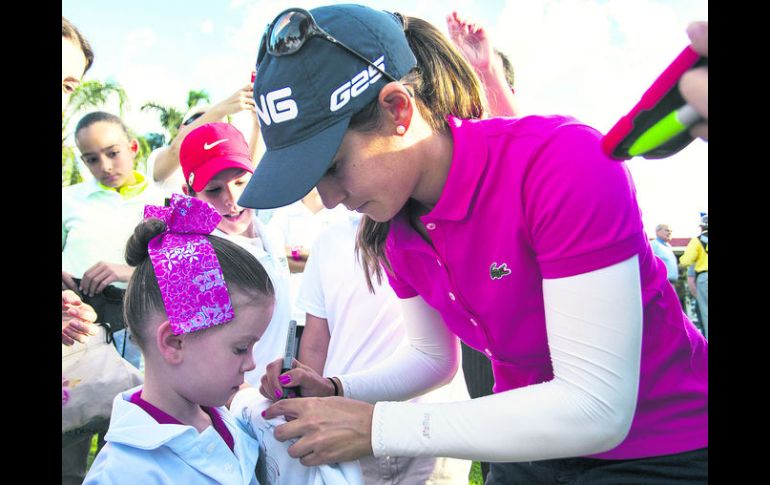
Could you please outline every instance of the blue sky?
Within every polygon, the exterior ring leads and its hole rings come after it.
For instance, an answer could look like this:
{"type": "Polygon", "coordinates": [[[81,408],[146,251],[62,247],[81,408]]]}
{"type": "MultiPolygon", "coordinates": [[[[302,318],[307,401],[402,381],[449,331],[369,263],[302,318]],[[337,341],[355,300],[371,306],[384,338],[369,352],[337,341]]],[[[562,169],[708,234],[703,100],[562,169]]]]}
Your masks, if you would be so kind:
{"type": "MultiPolygon", "coordinates": [[[[570,114],[605,132],[636,103],[648,86],[689,42],[684,29],[693,20],[708,20],[707,0],[415,0],[371,1],[361,0],[357,3],[425,18],[446,31],[445,15],[454,10],[484,25],[496,46],[511,58],[516,72],[516,95],[524,114],[570,114]]],[[[152,101],[183,107],[189,89],[206,89],[214,102],[224,99],[249,81],[263,27],[289,5],[312,8],[332,1],[204,0],[136,0],[128,1],[64,0],[61,12],[85,34],[95,50],[95,62],[85,79],[115,79],[127,90],[130,105],[123,119],[138,132],[161,131],[156,115],[138,112],[143,102],[152,101]]],[[[708,145],[698,139],[679,154],[663,160],[632,159],[628,164],[635,180],[647,234],[652,235],[655,223],[667,222],[673,226],[674,237],[688,237],[697,233],[698,211],[708,210],[708,145]]],[[[117,113],[117,103],[111,101],[103,109],[117,113]]],[[[236,117],[234,123],[241,128],[242,120],[236,117]]]]}

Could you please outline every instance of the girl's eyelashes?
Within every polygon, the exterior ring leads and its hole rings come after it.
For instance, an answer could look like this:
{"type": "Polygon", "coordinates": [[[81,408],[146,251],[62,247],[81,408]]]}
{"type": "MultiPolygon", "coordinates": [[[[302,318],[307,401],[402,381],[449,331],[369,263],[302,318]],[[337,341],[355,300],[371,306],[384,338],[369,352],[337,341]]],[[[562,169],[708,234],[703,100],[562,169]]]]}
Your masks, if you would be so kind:
{"type": "Polygon", "coordinates": [[[236,347],[234,352],[236,355],[245,354],[247,351],[248,353],[248,347],[236,347]]]}

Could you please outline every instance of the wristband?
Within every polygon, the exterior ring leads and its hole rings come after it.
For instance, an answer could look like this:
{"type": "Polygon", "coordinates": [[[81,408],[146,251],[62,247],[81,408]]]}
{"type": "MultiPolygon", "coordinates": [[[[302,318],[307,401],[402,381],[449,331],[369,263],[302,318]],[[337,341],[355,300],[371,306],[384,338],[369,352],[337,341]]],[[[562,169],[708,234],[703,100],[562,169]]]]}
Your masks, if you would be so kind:
{"type": "Polygon", "coordinates": [[[293,260],[297,261],[301,261],[301,256],[300,252],[302,248],[303,247],[298,245],[291,248],[291,256],[293,260]]]}
{"type": "Polygon", "coordinates": [[[339,388],[335,380],[331,377],[327,377],[328,380],[330,380],[334,387],[334,396],[339,396],[339,388]]]}

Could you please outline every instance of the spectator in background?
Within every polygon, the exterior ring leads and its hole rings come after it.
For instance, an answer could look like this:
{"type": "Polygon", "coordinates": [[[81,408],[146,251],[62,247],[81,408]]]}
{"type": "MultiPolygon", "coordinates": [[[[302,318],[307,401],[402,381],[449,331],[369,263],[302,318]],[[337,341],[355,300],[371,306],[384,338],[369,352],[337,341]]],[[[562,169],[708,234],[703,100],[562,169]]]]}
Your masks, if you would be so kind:
{"type": "MultiPolygon", "coordinates": [[[[62,111],[64,110],[70,96],[79,85],[83,76],[93,64],[94,54],[89,42],[69,20],[62,16],[62,111]]],[[[96,315],[91,306],[82,302],[79,294],[73,290],[62,287],[62,345],[72,345],[75,341],[84,342],[88,336],[96,333],[95,325],[96,315]]],[[[92,433],[83,433],[75,437],[62,435],[62,485],[80,484],[84,478],[92,433]]],[[[69,383],[63,375],[62,379],[63,392],[69,383]]]]}
{"type": "Polygon", "coordinates": [[[181,193],[181,189],[187,182],[183,177],[180,168],[180,150],[185,137],[193,130],[207,123],[218,122],[228,122],[227,117],[242,111],[249,111],[251,115],[252,125],[249,142],[251,160],[258,160],[260,156],[260,145],[259,141],[260,133],[259,123],[256,115],[252,84],[247,84],[222,101],[214,105],[198,105],[191,107],[184,116],[177,135],[168,146],[164,146],[157,148],[148,156],[146,172],[165,191],[168,197],[173,193],[181,193]]]}
{"type": "Polygon", "coordinates": [[[72,23],[62,16],[62,110],[66,105],[67,101],[72,93],[79,85],[83,76],[93,64],[94,55],[90,44],[72,23]]]}
{"type": "Polygon", "coordinates": [[[275,209],[269,222],[268,226],[282,233],[286,245],[285,250],[291,274],[290,279],[292,308],[291,313],[291,319],[297,321],[298,325],[304,325],[305,313],[296,307],[297,296],[299,291],[306,262],[310,253],[310,249],[319,233],[334,222],[346,217],[344,207],[325,209],[317,190],[314,188],[301,199],[289,205],[275,209]]]}
{"type": "Polygon", "coordinates": [[[680,264],[688,266],[694,263],[696,291],[699,313],[705,337],[708,338],[708,214],[702,214],[700,224],[701,234],[691,239],[684,253],[679,260],[680,264]]]}
{"type": "Polygon", "coordinates": [[[695,318],[691,318],[693,322],[700,332],[705,336],[705,331],[703,327],[700,311],[697,301],[697,289],[695,280],[696,276],[694,263],[687,267],[687,289],[692,299],[692,313],[695,318]]]}
{"type": "MultiPolygon", "coordinates": [[[[686,102],[696,110],[706,121],[695,125],[689,130],[692,136],[708,141],[708,67],[702,67],[690,70],[683,75],[679,83],[679,90],[686,102]]],[[[687,34],[691,41],[691,45],[694,50],[703,56],[708,57],[708,22],[698,21],[690,24],[687,28],[687,34]]]]}
{"type": "Polygon", "coordinates": [[[137,368],[141,368],[139,348],[126,339],[123,321],[122,302],[124,290],[132,270],[124,261],[125,244],[134,226],[141,220],[143,208],[146,203],[163,204],[163,194],[140,173],[133,168],[138,150],[138,140],[129,137],[127,128],[119,117],[105,112],[93,112],[86,115],[78,122],[75,132],[76,141],[82,160],[93,176],[92,180],[62,188],[62,290],[68,289],[80,293],[85,302],[93,306],[98,314],[97,321],[103,324],[109,324],[119,352],[137,368]]]}
{"type": "Polygon", "coordinates": [[[666,267],[667,273],[667,278],[672,285],[676,286],[679,276],[678,262],[670,243],[672,232],[668,224],[658,224],[655,229],[656,238],[651,243],[653,252],[658,258],[662,260],[666,267]]]}
{"type": "MultiPolygon", "coordinates": [[[[400,302],[389,285],[374,283],[374,293],[369,291],[362,266],[355,256],[355,239],[362,215],[348,212],[345,217],[335,222],[320,233],[312,247],[311,255],[307,261],[297,303],[298,308],[306,312],[306,321],[297,359],[323,375],[338,375],[367,369],[376,365],[408,344],[406,336],[400,302]]],[[[449,485],[467,485],[471,462],[467,460],[427,457],[382,457],[366,456],[359,459],[366,484],[373,485],[384,483],[425,483],[449,485]]],[[[410,401],[414,402],[449,402],[469,399],[461,369],[450,383],[410,401]]]]}
{"type": "Polygon", "coordinates": [[[229,123],[206,123],[190,131],[181,145],[180,158],[183,176],[187,182],[182,188],[185,195],[202,200],[213,206],[222,217],[212,234],[226,239],[239,245],[253,255],[267,271],[275,291],[275,305],[270,323],[253,349],[253,356],[256,368],[245,373],[246,382],[257,386],[267,364],[282,354],[288,329],[290,305],[289,270],[284,252],[284,243],[280,233],[262,223],[256,216],[255,210],[239,207],[237,202],[254,169],[249,146],[240,131],[229,123]]]}
{"type": "MultiPolygon", "coordinates": [[[[62,16],[62,110],[63,110],[71,94],[79,85],[83,76],[93,63],[94,55],[90,44],[72,23],[62,16]]],[[[83,342],[90,335],[96,334],[94,324],[96,314],[91,306],[83,303],[78,294],[71,290],[62,289],[62,344],[71,345],[76,341],[83,342]]]]}
{"type": "Polygon", "coordinates": [[[489,107],[489,116],[518,116],[519,112],[514,95],[514,72],[510,61],[503,53],[493,48],[483,27],[459,16],[455,10],[446,18],[449,37],[461,53],[474,69],[483,86],[489,107]]]}

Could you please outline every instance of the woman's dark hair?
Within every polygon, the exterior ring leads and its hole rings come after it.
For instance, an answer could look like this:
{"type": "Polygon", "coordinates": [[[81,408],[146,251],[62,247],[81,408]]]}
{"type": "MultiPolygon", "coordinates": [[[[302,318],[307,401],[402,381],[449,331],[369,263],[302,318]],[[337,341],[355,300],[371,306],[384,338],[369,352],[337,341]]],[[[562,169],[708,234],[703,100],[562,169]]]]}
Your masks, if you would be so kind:
{"type": "MultiPolygon", "coordinates": [[[[441,31],[427,21],[414,17],[400,15],[404,23],[405,36],[417,60],[417,66],[400,80],[413,91],[419,111],[435,133],[443,133],[450,129],[446,116],[450,114],[463,119],[474,119],[483,117],[486,110],[486,103],[481,84],[474,70],[463,56],[441,31]]],[[[391,267],[383,250],[389,229],[389,222],[377,222],[364,215],[357,236],[356,251],[365,270],[368,287],[373,292],[371,276],[376,275],[378,284],[382,282],[382,264],[390,271],[391,267]]],[[[375,99],[351,118],[349,128],[361,132],[375,131],[382,126],[382,120],[378,99],[375,99]]]]}
{"type": "Polygon", "coordinates": [[[86,63],[83,74],[88,71],[92,64],[94,59],[94,53],[89,43],[74,25],[62,15],[62,37],[67,39],[79,46],[85,57],[86,63]]]}
{"type": "MultiPolygon", "coordinates": [[[[124,300],[124,319],[134,340],[143,350],[146,338],[144,325],[152,314],[166,313],[160,290],[148,251],[148,242],[165,230],[166,224],[159,219],[147,219],[136,226],[133,234],[128,241],[125,255],[126,263],[136,268],[129,281],[124,300]]],[[[210,235],[206,238],[211,242],[218,260],[232,300],[233,291],[246,292],[257,304],[266,299],[272,299],[274,295],[274,288],[264,268],[252,254],[234,243],[219,237],[210,235]]]]}

